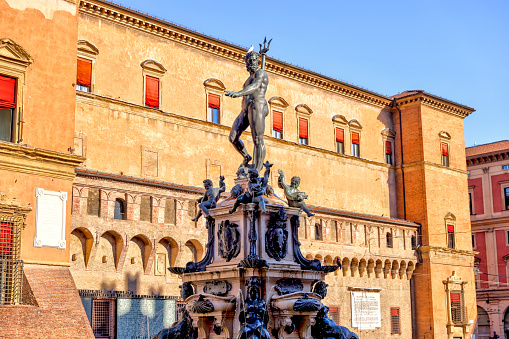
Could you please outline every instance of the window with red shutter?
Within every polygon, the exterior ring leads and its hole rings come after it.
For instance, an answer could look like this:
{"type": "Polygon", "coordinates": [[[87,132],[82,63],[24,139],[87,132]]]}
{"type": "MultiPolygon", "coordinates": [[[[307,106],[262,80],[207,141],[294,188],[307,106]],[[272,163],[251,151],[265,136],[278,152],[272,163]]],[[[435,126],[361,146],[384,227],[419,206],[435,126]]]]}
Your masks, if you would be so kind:
{"type": "Polygon", "coordinates": [[[385,144],[385,157],[386,163],[391,165],[393,164],[392,149],[392,142],[390,141],[386,141],[385,144]]]}
{"type": "Polygon", "coordinates": [[[400,318],[400,309],[398,308],[392,308],[390,309],[391,315],[391,334],[399,334],[401,333],[400,318]]]}
{"type": "Polygon", "coordinates": [[[145,106],[151,107],[154,108],[159,108],[159,79],[154,77],[148,76],[146,76],[145,97],[145,106]]]}
{"type": "Polygon", "coordinates": [[[2,76],[0,74],[0,140],[11,142],[12,141],[15,127],[14,119],[15,115],[16,101],[16,79],[14,78],[2,76]]]}
{"type": "Polygon", "coordinates": [[[455,247],[455,240],[454,225],[447,224],[447,237],[448,247],[452,249],[456,248],[455,247]]]}
{"type": "Polygon", "coordinates": [[[344,129],[340,128],[335,128],[335,129],[336,149],[337,153],[344,154],[344,129]]]}
{"type": "Polygon", "coordinates": [[[272,136],[276,138],[281,139],[283,138],[283,112],[277,111],[273,111],[273,123],[272,136]]]}
{"type": "Polygon", "coordinates": [[[308,145],[308,120],[304,118],[300,118],[298,119],[299,135],[299,144],[308,145]]]}
{"type": "Polygon", "coordinates": [[[215,94],[209,93],[208,96],[207,120],[207,121],[219,124],[220,122],[220,96],[215,94]]]}
{"type": "Polygon", "coordinates": [[[82,91],[87,92],[91,92],[91,85],[92,65],[92,61],[87,59],[79,58],[77,60],[77,80],[76,89],[82,91]]]}
{"type": "Polygon", "coordinates": [[[448,167],[449,167],[449,146],[447,143],[443,143],[441,144],[442,152],[442,165],[448,167]]]}
{"type": "Polygon", "coordinates": [[[360,137],[359,133],[355,132],[352,132],[351,136],[352,138],[352,156],[356,157],[360,157],[360,137]]]}
{"type": "Polygon", "coordinates": [[[450,292],[450,303],[452,322],[455,324],[464,324],[467,318],[466,315],[466,309],[464,301],[464,294],[463,290],[454,290],[450,292]]]}

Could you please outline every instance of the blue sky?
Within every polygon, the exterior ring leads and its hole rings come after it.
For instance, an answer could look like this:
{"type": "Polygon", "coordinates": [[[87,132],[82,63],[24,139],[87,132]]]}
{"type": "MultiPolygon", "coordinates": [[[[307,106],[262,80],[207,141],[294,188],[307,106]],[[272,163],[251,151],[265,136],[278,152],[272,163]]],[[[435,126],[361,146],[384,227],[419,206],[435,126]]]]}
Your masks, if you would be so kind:
{"type": "Polygon", "coordinates": [[[465,119],[465,141],[467,147],[509,138],[509,111],[502,98],[509,98],[509,1],[434,1],[286,1],[210,1],[114,0],[119,4],[244,47],[262,42],[264,37],[273,38],[269,56],[388,96],[407,90],[419,89],[474,108],[475,112],[465,119]]]}

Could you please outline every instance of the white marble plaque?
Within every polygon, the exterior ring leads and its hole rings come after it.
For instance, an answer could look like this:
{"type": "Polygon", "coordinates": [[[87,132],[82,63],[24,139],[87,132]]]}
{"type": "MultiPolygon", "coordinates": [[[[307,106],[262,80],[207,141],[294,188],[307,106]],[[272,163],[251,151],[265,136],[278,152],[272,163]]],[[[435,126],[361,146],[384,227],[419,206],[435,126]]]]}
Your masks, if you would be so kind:
{"type": "Polygon", "coordinates": [[[34,241],[34,246],[37,247],[47,246],[62,249],[66,248],[65,234],[66,210],[67,192],[59,192],[47,191],[41,188],[36,188],[36,229],[34,241]]]}
{"type": "Polygon", "coordinates": [[[366,292],[362,291],[356,292],[351,291],[351,296],[352,322],[352,327],[358,328],[360,330],[371,330],[381,326],[380,298],[380,294],[377,292],[366,292]]]}

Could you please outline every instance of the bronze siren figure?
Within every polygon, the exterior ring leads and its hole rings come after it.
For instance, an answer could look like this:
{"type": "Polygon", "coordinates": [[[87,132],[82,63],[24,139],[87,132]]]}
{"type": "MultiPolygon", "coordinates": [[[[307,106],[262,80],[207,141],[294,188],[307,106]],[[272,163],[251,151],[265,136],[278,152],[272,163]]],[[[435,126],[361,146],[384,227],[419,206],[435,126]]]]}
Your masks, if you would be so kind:
{"type": "Polygon", "coordinates": [[[272,39],[267,43],[266,37],[262,46],[260,43],[260,53],[253,52],[253,46],[249,49],[245,57],[246,68],[250,75],[243,85],[243,89],[239,91],[232,91],[226,90],[225,95],[232,98],[243,97],[242,104],[242,110],[234,122],[232,128],[229,139],[237,151],[245,158],[239,168],[239,172],[245,176],[249,167],[254,168],[259,172],[263,169],[263,164],[266,152],[263,139],[265,127],[265,118],[269,113],[268,105],[265,96],[268,87],[269,81],[265,68],[265,59],[272,39]],[[240,139],[241,134],[246,130],[249,125],[251,132],[254,145],[253,157],[250,156],[244,144],[240,139]],[[260,55],[262,56],[261,69],[259,66],[259,60],[260,55]],[[249,166],[250,160],[253,160],[253,164],[249,166]]]}

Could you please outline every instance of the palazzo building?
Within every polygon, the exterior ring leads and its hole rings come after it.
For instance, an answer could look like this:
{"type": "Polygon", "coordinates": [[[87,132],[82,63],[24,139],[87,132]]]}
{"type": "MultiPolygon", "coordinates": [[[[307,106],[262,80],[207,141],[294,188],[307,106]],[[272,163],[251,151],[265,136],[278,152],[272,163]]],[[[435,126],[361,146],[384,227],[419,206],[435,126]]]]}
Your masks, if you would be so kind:
{"type": "Polygon", "coordinates": [[[509,337],[509,290],[508,286],[509,272],[509,152],[509,140],[497,142],[466,148],[467,166],[469,173],[468,183],[472,231],[472,245],[477,254],[475,258],[478,318],[476,332],[477,338],[486,339],[495,332],[505,339],[509,337]]]}
{"type": "MultiPolygon", "coordinates": [[[[58,126],[59,133],[52,133],[37,119],[42,147],[55,147],[69,159],[69,191],[72,180],[72,212],[61,248],[42,247],[36,254],[40,261],[47,257],[69,267],[82,302],[81,313],[86,314],[95,337],[120,339],[152,336],[175,319],[175,306],[179,293],[180,278],[166,270],[171,266],[182,266],[203,256],[207,233],[204,220],[192,221],[197,209],[197,199],[203,195],[203,179],[210,178],[217,186],[220,175],[225,176],[228,190],[232,187],[241,158],[229,142],[230,127],[240,112],[240,99],[226,98],[224,90],[239,90],[248,76],[244,63],[245,49],[103,0],[79,0],[71,11],[72,0],[55,0],[56,5],[70,9],[76,31],[60,29],[66,44],[59,45],[66,58],[59,58],[58,79],[40,77],[38,83],[67,86],[60,94],[73,103],[72,111],[45,109],[49,126],[58,126]],[[56,112],[70,116],[57,120],[56,112]]],[[[265,65],[270,81],[266,97],[269,105],[265,131],[266,159],[275,165],[269,181],[277,196],[285,197],[277,185],[279,168],[288,178],[299,175],[313,217],[302,217],[299,237],[303,254],[329,264],[340,260],[343,269],[327,276],[330,317],[364,337],[389,338],[469,338],[477,319],[474,279],[474,256],[470,235],[463,119],[473,112],[471,108],[422,91],[408,91],[389,97],[268,57],[265,65]]],[[[30,13],[46,22],[60,18],[61,10],[40,8],[28,1],[0,0],[1,9],[11,13],[13,25],[23,14],[30,13]]],[[[25,203],[35,205],[35,190],[9,191],[7,181],[1,189],[25,203]]],[[[31,53],[38,50],[18,37],[22,29],[5,30],[6,20],[0,22],[9,38],[31,53]]],[[[41,62],[51,62],[59,51],[46,41],[38,39],[48,53],[41,62]]],[[[21,242],[21,251],[32,251],[34,233],[24,232],[26,240],[21,242]]],[[[45,86],[29,87],[45,101],[52,101],[45,86]]],[[[250,151],[254,147],[248,130],[242,137],[250,151]]],[[[4,147],[24,147],[21,142],[7,140],[4,147]]],[[[36,107],[40,103],[31,96],[30,103],[36,107]]],[[[34,28],[34,35],[47,28],[34,28]]],[[[82,319],[69,314],[73,322],[82,319]]],[[[7,325],[0,319],[0,330],[7,325]]],[[[10,77],[0,69],[0,76],[10,77]]]]}

